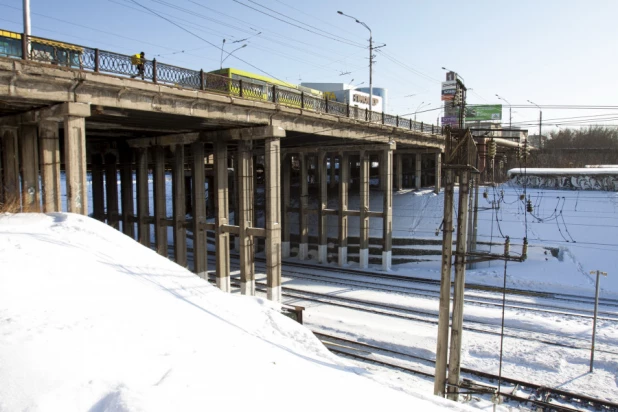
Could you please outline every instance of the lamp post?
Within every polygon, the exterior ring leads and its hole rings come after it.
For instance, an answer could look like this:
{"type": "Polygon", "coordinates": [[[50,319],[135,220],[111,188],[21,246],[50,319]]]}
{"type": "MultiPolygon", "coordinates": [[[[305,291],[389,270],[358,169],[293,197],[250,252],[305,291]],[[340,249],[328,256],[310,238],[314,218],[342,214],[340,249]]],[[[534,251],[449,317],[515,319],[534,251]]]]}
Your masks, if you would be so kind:
{"type": "Polygon", "coordinates": [[[418,106],[415,112],[414,113],[414,122],[416,122],[416,115],[417,113],[424,104],[427,107],[432,104],[430,103],[425,104],[425,103],[423,100],[418,106]]]}
{"type": "Polygon", "coordinates": [[[539,108],[539,147],[541,148],[543,147],[542,132],[542,111],[541,107],[537,104],[531,101],[532,100],[526,100],[530,103],[534,105],[538,108],[539,108]]]}
{"type": "Polygon", "coordinates": [[[512,122],[512,110],[511,112],[512,107],[511,103],[509,101],[502,97],[497,94],[496,95],[497,98],[504,101],[509,105],[509,128],[511,128],[512,122]]]}
{"type": "Polygon", "coordinates": [[[23,58],[25,59],[29,58],[30,40],[31,31],[30,8],[30,0],[23,0],[23,31],[24,35],[22,41],[22,48],[23,58]]]}
{"type": "Polygon", "coordinates": [[[597,270],[595,271],[590,271],[590,274],[596,274],[596,285],[595,302],[593,323],[592,338],[591,347],[590,368],[590,372],[593,373],[594,357],[595,343],[596,331],[596,327],[598,310],[599,288],[600,290],[599,279],[600,275],[607,276],[607,273],[602,271],[597,270]]]}
{"type": "MultiPolygon", "coordinates": [[[[222,58],[220,65],[221,70],[222,68],[223,62],[228,58],[235,52],[247,46],[247,44],[243,44],[243,45],[239,47],[228,53],[228,55],[224,58],[222,58]]],[[[223,47],[222,49],[222,53],[221,57],[223,54],[223,47]]],[[[224,41],[225,43],[225,38],[224,41]]]]}
{"type": "MultiPolygon", "coordinates": [[[[346,14],[341,11],[337,11],[338,14],[348,17],[352,19],[357,23],[361,24],[368,30],[370,34],[369,43],[369,87],[370,97],[369,102],[370,122],[372,119],[373,94],[372,91],[372,69],[373,53],[373,49],[372,32],[368,25],[354,17],[346,14]]],[[[383,47],[382,45],[378,47],[383,47]]]]}

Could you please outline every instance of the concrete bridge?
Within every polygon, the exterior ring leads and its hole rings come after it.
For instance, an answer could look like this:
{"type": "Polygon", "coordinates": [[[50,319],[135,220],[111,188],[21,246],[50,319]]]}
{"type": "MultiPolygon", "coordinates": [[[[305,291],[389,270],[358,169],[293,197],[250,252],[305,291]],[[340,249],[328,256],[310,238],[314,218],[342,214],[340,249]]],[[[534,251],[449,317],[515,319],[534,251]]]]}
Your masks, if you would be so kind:
{"type": "Polygon", "coordinates": [[[67,211],[92,215],[150,247],[152,236],[156,251],[168,256],[168,226],[173,228],[173,260],[187,267],[187,242],[193,243],[193,269],[199,276],[207,277],[207,232],[214,232],[217,285],[223,290],[230,291],[230,236],[234,237],[241,264],[242,293],[255,294],[254,259],[254,239],[265,238],[268,299],[281,300],[281,259],[290,255],[290,214],[299,213],[299,259],[309,258],[309,214],[318,214],[318,260],[327,263],[327,216],[338,216],[338,263],[347,264],[348,218],[360,218],[360,266],[368,266],[369,217],[383,218],[383,269],[390,269],[392,236],[392,191],[407,184],[420,189],[423,177],[439,191],[441,154],[445,141],[437,128],[398,127],[399,117],[395,126],[261,100],[134,79],[24,59],[0,58],[0,201],[18,200],[24,212],[61,212],[61,169],[66,173],[67,211]],[[379,162],[379,181],[384,193],[382,211],[369,210],[370,166],[379,162]],[[264,223],[258,224],[255,202],[258,184],[255,171],[259,164],[264,169],[264,223]],[[350,177],[357,177],[361,203],[359,210],[349,210],[350,177]],[[290,208],[292,168],[300,175],[299,208],[290,208]],[[309,177],[313,172],[319,196],[318,209],[311,210],[308,203],[309,177]],[[328,188],[337,187],[338,209],[327,209],[328,188]],[[206,184],[208,180],[209,200],[214,199],[214,223],[207,222],[206,184]],[[165,170],[172,172],[172,193],[166,193],[165,170]],[[169,220],[165,198],[172,197],[173,215],[169,220]],[[149,190],[149,173],[152,173],[152,194],[149,190]],[[230,206],[235,215],[233,225],[230,219],[230,206]],[[91,172],[91,188],[87,181],[87,174],[91,172]],[[93,205],[87,204],[90,190],[93,205]],[[117,187],[118,172],[121,188],[117,187]]]}

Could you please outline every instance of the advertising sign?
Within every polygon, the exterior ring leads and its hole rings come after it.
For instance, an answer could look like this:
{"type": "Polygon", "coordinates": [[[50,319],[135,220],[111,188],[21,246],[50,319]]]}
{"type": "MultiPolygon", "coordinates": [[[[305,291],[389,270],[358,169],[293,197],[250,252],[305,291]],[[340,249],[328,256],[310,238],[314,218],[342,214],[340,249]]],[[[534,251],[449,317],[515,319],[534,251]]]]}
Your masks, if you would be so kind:
{"type": "Polygon", "coordinates": [[[457,88],[456,90],[457,84],[456,86],[456,81],[445,81],[447,82],[442,82],[442,87],[441,100],[444,101],[449,101],[454,100],[456,93],[457,88]]]}
{"type": "Polygon", "coordinates": [[[456,116],[446,116],[441,118],[441,122],[442,126],[446,126],[448,125],[453,126],[457,126],[458,124],[458,117],[456,116]]]}
{"type": "Polygon", "coordinates": [[[502,120],[502,104],[496,105],[473,105],[465,107],[465,113],[466,121],[479,121],[498,120],[502,120]]]}

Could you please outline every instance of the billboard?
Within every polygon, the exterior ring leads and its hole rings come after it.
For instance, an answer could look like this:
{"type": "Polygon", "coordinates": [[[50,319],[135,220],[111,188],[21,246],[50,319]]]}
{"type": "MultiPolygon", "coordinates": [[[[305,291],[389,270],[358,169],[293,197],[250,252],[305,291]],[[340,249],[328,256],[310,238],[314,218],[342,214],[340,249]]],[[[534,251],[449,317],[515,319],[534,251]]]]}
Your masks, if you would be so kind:
{"type": "Polygon", "coordinates": [[[446,116],[441,118],[441,125],[444,126],[450,125],[451,126],[457,126],[459,123],[458,117],[456,116],[446,116]]]}
{"type": "Polygon", "coordinates": [[[466,122],[473,121],[502,120],[502,104],[496,105],[476,105],[466,106],[465,111],[465,116],[466,122]]]}
{"type": "Polygon", "coordinates": [[[454,100],[456,94],[457,86],[456,81],[444,81],[446,82],[442,82],[442,87],[441,100],[444,101],[449,101],[454,100]]]}

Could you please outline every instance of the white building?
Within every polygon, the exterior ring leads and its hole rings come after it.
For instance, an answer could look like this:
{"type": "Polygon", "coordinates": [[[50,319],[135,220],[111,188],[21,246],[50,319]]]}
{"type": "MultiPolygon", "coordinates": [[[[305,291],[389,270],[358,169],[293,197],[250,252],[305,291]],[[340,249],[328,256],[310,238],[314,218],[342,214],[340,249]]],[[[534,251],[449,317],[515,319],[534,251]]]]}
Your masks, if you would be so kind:
{"type": "MultiPolygon", "coordinates": [[[[369,96],[368,89],[357,89],[353,86],[345,83],[320,83],[304,82],[300,85],[310,88],[322,91],[329,99],[348,104],[352,107],[357,107],[360,109],[369,109],[369,96]]],[[[386,106],[385,97],[387,94],[387,90],[382,88],[373,88],[373,98],[372,111],[377,112],[383,112],[386,106]]]]}

